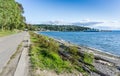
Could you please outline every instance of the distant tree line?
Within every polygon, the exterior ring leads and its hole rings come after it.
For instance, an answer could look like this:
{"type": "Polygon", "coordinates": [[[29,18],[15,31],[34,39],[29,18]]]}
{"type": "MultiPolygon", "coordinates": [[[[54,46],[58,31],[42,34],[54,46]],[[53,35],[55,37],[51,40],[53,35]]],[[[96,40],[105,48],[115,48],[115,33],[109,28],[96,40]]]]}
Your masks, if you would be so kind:
{"type": "Polygon", "coordinates": [[[22,14],[24,13],[22,5],[14,0],[0,0],[0,30],[9,30],[18,29],[22,29],[26,27],[25,24],[25,18],[22,14]]]}
{"type": "Polygon", "coordinates": [[[88,27],[79,26],[71,25],[55,25],[41,24],[34,24],[33,26],[32,24],[30,30],[43,31],[87,31],[94,30],[88,27]]]}

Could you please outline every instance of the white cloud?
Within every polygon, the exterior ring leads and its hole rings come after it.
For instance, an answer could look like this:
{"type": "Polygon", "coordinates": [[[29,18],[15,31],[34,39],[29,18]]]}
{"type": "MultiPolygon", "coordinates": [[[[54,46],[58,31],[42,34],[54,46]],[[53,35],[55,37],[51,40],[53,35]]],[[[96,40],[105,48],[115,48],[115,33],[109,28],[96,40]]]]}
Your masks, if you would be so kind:
{"type": "Polygon", "coordinates": [[[77,25],[82,26],[80,25],[85,26],[87,26],[93,28],[104,30],[120,30],[120,21],[106,21],[108,20],[100,21],[96,21],[88,19],[84,19],[86,20],[82,20],[79,22],[71,23],[69,22],[65,22],[61,20],[54,21],[42,22],[44,24],[50,24],[63,25],[69,25],[74,24],[72,25],[77,25]]]}
{"type": "Polygon", "coordinates": [[[88,18],[83,20],[79,21],[82,23],[88,22],[90,22],[92,21],[88,18]]]}
{"type": "Polygon", "coordinates": [[[90,27],[95,28],[107,30],[120,30],[120,21],[108,21],[98,24],[90,26],[90,27]]]}

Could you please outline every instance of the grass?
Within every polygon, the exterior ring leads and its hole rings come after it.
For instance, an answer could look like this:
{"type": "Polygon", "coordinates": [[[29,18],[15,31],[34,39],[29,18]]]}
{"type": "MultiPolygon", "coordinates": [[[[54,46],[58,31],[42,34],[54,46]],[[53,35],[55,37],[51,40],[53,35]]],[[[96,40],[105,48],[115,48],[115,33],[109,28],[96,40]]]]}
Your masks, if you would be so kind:
{"type": "Polygon", "coordinates": [[[83,55],[80,55],[77,47],[75,46],[68,46],[62,45],[62,49],[64,49],[63,52],[64,54],[68,53],[66,54],[70,55],[70,59],[69,57],[65,57],[60,54],[59,53],[59,48],[61,48],[59,44],[60,43],[58,43],[52,39],[42,35],[38,35],[34,33],[30,32],[32,45],[31,44],[30,50],[30,54],[29,52],[31,63],[32,63],[32,67],[35,68],[39,68],[43,70],[45,69],[50,70],[54,70],[55,72],[59,74],[62,73],[66,72],[68,73],[72,73],[74,71],[82,72],[83,74],[83,75],[87,76],[88,75],[86,70],[82,67],[85,65],[86,65],[88,69],[92,70],[96,70],[94,68],[94,66],[92,66],[94,58],[93,54],[89,54],[85,52],[83,55]],[[80,60],[82,61],[79,61],[80,60]]]}
{"type": "Polygon", "coordinates": [[[65,61],[62,60],[59,55],[54,52],[51,52],[45,49],[41,49],[37,47],[31,47],[35,50],[34,51],[36,50],[36,52],[32,52],[31,55],[32,53],[31,60],[32,62],[34,67],[40,67],[42,69],[49,69],[47,70],[51,69],[54,70],[58,73],[61,73],[67,70],[68,69],[69,69],[68,73],[71,69],[70,66],[71,68],[71,64],[69,62],[65,61]],[[40,50],[37,50],[38,49],[40,50]]]}
{"type": "Polygon", "coordinates": [[[90,54],[89,54],[85,52],[84,57],[84,59],[83,59],[85,63],[92,64],[93,62],[94,57],[92,53],[90,54]]]}
{"type": "Polygon", "coordinates": [[[37,39],[38,36],[32,35],[31,40],[33,44],[31,46],[30,53],[31,59],[30,57],[32,65],[34,68],[39,67],[42,69],[54,70],[55,72],[59,74],[60,73],[67,72],[71,72],[72,70],[72,66],[70,62],[68,61],[61,60],[63,59],[59,56],[58,51],[58,49],[59,45],[54,41],[53,40],[53,39],[43,36],[39,36],[39,39],[38,37],[37,39]]]}
{"type": "Polygon", "coordinates": [[[13,34],[18,33],[14,31],[0,31],[0,37],[1,37],[13,34]]]}

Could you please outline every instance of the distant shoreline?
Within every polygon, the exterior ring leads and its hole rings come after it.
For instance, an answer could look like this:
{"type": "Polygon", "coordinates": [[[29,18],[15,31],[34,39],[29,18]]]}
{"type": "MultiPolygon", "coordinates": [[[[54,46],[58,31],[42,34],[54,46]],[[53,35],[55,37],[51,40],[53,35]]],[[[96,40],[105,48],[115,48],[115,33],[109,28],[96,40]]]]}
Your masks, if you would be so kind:
{"type": "Polygon", "coordinates": [[[106,30],[93,31],[58,31],[50,30],[46,30],[44,31],[37,31],[40,32],[120,32],[118,31],[106,30]]]}

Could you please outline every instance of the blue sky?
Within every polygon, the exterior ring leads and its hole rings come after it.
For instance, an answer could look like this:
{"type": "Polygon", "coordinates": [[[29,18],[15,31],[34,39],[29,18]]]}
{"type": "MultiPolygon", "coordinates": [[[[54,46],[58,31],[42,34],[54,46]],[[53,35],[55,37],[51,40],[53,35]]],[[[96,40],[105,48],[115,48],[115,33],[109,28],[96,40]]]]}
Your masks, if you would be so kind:
{"type": "MultiPolygon", "coordinates": [[[[104,22],[105,27],[109,27],[109,25],[111,29],[113,25],[115,25],[117,26],[113,29],[120,29],[120,0],[15,0],[18,2],[22,4],[24,8],[25,13],[24,14],[25,18],[26,16],[27,23],[31,23],[33,24],[40,23],[48,21],[56,21],[73,22],[79,22],[84,21],[88,22],[92,21],[93,22],[95,21],[100,22],[104,22]]],[[[104,28],[104,26],[98,25],[100,26],[104,28]]],[[[97,27],[99,28],[97,24],[96,29],[97,27]]]]}

